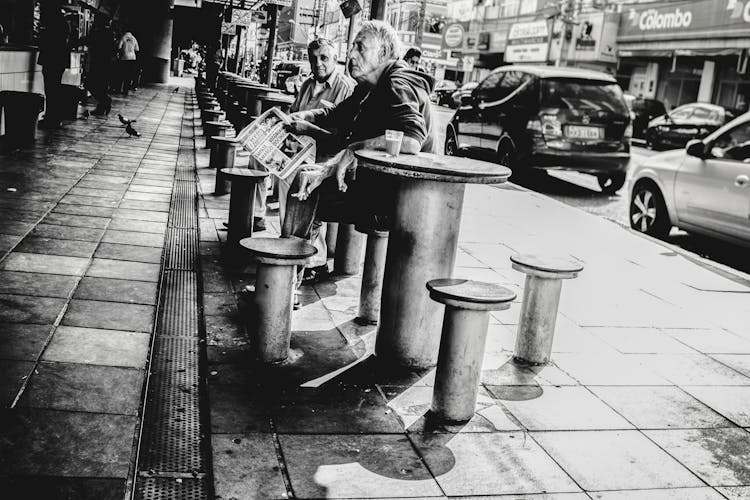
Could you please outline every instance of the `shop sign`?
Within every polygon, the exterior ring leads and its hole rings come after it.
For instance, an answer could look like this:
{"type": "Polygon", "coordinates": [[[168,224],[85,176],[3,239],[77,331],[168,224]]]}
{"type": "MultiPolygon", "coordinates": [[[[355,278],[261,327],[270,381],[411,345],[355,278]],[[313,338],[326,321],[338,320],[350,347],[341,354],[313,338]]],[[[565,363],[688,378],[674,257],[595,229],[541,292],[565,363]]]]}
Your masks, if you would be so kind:
{"type": "Polygon", "coordinates": [[[548,27],[546,19],[537,21],[513,24],[508,34],[506,49],[504,58],[506,62],[544,62],[547,60],[549,39],[548,27]]]}
{"type": "Polygon", "coordinates": [[[579,15],[579,24],[574,26],[568,59],[576,61],[585,61],[616,62],[616,32],[618,24],[618,14],[598,12],[579,15]]]}
{"type": "Polygon", "coordinates": [[[461,47],[464,41],[465,29],[463,23],[457,23],[453,23],[446,26],[443,32],[442,47],[446,49],[453,49],[461,47]]]}
{"type": "Polygon", "coordinates": [[[193,8],[201,8],[202,6],[202,0],[174,0],[174,6],[186,7],[193,8]]]}
{"type": "Polygon", "coordinates": [[[292,5],[292,0],[265,0],[266,5],[267,4],[272,4],[280,6],[289,7],[293,6],[292,5]]]}
{"type": "Polygon", "coordinates": [[[693,0],[686,2],[662,2],[624,6],[619,24],[618,42],[635,42],[684,39],[732,38],[750,36],[750,0],[693,0]]]}

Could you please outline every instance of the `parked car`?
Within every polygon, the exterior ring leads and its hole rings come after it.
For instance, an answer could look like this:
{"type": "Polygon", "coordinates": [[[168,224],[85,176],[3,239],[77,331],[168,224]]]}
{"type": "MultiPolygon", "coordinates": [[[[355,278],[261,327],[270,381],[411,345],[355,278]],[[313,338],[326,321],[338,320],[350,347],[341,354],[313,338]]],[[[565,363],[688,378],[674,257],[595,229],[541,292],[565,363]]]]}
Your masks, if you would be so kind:
{"type": "Polygon", "coordinates": [[[646,131],[650,122],[655,118],[665,114],[666,110],[664,103],[657,99],[640,98],[634,98],[630,106],[633,113],[633,138],[641,139],[645,139],[646,131]]]}
{"type": "Polygon", "coordinates": [[[534,169],[565,169],[591,174],[597,177],[600,186],[604,192],[614,192],[623,186],[630,155],[630,116],[621,89],[613,77],[604,73],[572,68],[560,68],[544,66],[504,66],[495,70],[474,89],[455,113],[446,130],[445,154],[469,156],[496,162],[511,168],[516,176],[524,175],[534,169]]]}
{"type": "Polygon", "coordinates": [[[750,113],[746,113],[710,134],[706,138],[690,140],[686,148],[657,154],[649,158],[634,169],[630,192],[630,224],[633,229],[657,237],[667,236],[673,226],[740,244],[750,245],[750,113]]]}
{"type": "Polygon", "coordinates": [[[461,104],[462,98],[470,95],[472,90],[478,86],[479,82],[472,81],[464,84],[457,90],[451,94],[451,99],[448,105],[453,108],[458,108],[461,104]]]}
{"type": "Polygon", "coordinates": [[[733,112],[721,106],[705,103],[690,103],[678,107],[650,121],[645,132],[645,139],[648,147],[656,149],[663,147],[673,147],[682,148],[692,139],[698,139],[703,138],[737,116],[733,112]]]}
{"type": "Polygon", "coordinates": [[[310,66],[308,61],[287,61],[278,64],[274,69],[275,73],[274,87],[284,90],[287,90],[286,84],[286,80],[291,77],[301,74],[310,74],[310,66]]]}
{"type": "Polygon", "coordinates": [[[436,85],[430,96],[431,101],[440,106],[444,105],[450,105],[451,101],[451,94],[457,90],[457,86],[455,82],[448,80],[440,80],[436,85]]]}

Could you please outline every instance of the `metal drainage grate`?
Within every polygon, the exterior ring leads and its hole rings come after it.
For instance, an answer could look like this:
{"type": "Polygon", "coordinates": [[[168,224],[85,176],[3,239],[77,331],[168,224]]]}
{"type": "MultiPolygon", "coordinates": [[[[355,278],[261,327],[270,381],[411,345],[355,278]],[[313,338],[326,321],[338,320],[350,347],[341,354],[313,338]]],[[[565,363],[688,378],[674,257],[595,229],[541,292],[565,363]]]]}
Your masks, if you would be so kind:
{"type": "Polygon", "coordinates": [[[166,257],[165,268],[172,270],[196,270],[196,258],[198,251],[198,246],[197,237],[195,229],[188,229],[168,228],[167,243],[169,247],[166,253],[166,257]]]}
{"type": "Polygon", "coordinates": [[[196,273],[191,271],[176,271],[170,270],[164,272],[162,301],[159,318],[158,335],[186,337],[197,337],[199,333],[198,329],[197,278],[196,273]]]}
{"type": "Polygon", "coordinates": [[[140,479],[137,494],[138,498],[158,498],[164,500],[198,500],[208,498],[208,491],[206,479],[152,477],[140,479]]]}

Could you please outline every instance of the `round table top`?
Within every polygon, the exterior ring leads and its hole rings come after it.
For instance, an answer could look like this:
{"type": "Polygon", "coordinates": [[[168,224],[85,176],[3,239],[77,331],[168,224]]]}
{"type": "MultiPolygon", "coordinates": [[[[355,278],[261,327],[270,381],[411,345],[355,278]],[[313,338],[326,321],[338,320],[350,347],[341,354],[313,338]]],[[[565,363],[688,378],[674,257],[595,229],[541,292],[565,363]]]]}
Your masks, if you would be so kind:
{"type": "Polygon", "coordinates": [[[279,93],[277,94],[270,94],[261,97],[261,100],[266,101],[271,101],[283,103],[293,103],[295,99],[294,97],[283,93],[279,93]]]}
{"type": "Polygon", "coordinates": [[[233,168],[227,168],[221,169],[222,173],[237,180],[241,180],[243,179],[255,181],[259,179],[267,177],[269,174],[268,172],[256,170],[245,168],[239,168],[235,167],[233,168]]]}
{"type": "Polygon", "coordinates": [[[210,125],[212,126],[229,128],[233,126],[230,122],[226,121],[206,121],[206,125],[210,125]]]}
{"type": "Polygon", "coordinates": [[[209,109],[209,108],[204,109],[204,112],[207,113],[215,113],[220,114],[224,113],[220,108],[218,102],[214,104],[213,103],[214,108],[209,109]]]}
{"type": "Polygon", "coordinates": [[[528,254],[517,254],[510,257],[513,263],[533,269],[553,273],[575,273],[583,270],[583,266],[580,262],[573,259],[564,257],[528,254]]]}
{"type": "Polygon", "coordinates": [[[489,304],[510,302],[516,298],[516,293],[509,289],[498,284],[462,279],[435,279],[427,282],[426,286],[436,299],[444,298],[475,303],[489,304]]]}
{"type": "Polygon", "coordinates": [[[261,238],[252,237],[239,240],[239,244],[257,256],[280,259],[287,259],[291,260],[308,258],[316,253],[317,249],[304,240],[297,238],[261,238]]]}
{"type": "Polygon", "coordinates": [[[236,137],[222,136],[210,136],[211,140],[216,142],[225,143],[231,145],[235,145],[239,146],[239,142],[237,141],[236,137]]]}
{"type": "Polygon", "coordinates": [[[506,167],[491,163],[467,158],[439,155],[427,153],[409,154],[402,154],[395,156],[388,155],[385,151],[365,149],[354,152],[356,157],[360,160],[360,165],[371,170],[404,177],[438,181],[483,184],[505,183],[511,174],[511,170],[506,167]]]}

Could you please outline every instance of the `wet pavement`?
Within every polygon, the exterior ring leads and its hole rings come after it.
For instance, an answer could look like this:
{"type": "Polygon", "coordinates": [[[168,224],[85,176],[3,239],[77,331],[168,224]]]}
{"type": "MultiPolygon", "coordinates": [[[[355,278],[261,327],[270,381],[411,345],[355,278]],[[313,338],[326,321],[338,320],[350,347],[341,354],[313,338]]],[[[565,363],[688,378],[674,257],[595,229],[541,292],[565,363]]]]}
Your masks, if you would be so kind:
{"type": "MultiPolygon", "coordinates": [[[[454,276],[500,283],[519,294],[509,310],[492,314],[475,416],[464,425],[440,425],[429,414],[434,372],[410,373],[383,368],[371,354],[377,329],[355,324],[361,276],[340,276],[301,290],[301,309],[293,313],[292,363],[269,370],[252,361],[242,288],[255,279],[250,262],[230,263],[222,256],[230,195],[213,196],[214,179],[188,80],[172,85],[142,89],[128,99],[116,99],[114,111],[136,119],[141,138],[129,138],[117,118],[78,120],[62,130],[40,133],[36,146],[0,158],[0,399],[0,486],[14,498],[164,498],[396,498],[495,497],[548,499],[749,498],[750,486],[750,279],[741,273],[715,272],[669,247],[613,223],[513,185],[468,186],[454,276]],[[524,275],[512,269],[508,257],[514,253],[562,253],[585,263],[580,277],[564,282],[551,365],[531,369],[512,362],[524,275]],[[190,267],[198,278],[190,305],[172,310],[166,291],[176,270],[190,267]],[[185,267],[169,260],[176,229],[197,240],[196,265],[185,267]],[[166,367],[185,354],[171,387],[187,399],[156,400],[153,389],[166,380],[166,367]],[[187,192],[197,203],[195,228],[175,221],[175,208],[187,192]],[[176,338],[186,316],[198,318],[198,329],[186,339],[176,338]],[[160,343],[188,341],[187,353],[163,354],[160,343]],[[159,455],[161,446],[177,450],[169,458],[159,455]],[[169,433],[156,434],[163,420],[169,433]],[[164,310],[177,311],[165,321],[164,310]],[[192,181],[196,191],[183,190],[192,181]]],[[[278,235],[278,215],[270,204],[266,236],[278,235]]]]}

